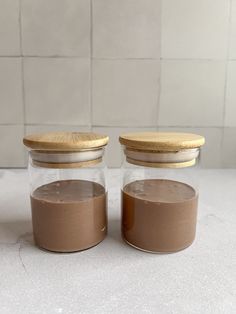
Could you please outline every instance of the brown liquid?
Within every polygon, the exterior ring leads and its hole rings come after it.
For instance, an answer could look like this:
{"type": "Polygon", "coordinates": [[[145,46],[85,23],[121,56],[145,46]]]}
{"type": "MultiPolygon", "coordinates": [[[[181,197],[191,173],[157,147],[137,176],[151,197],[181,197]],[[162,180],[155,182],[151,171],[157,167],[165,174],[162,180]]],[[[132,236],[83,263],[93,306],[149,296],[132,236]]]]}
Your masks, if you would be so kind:
{"type": "Polygon", "coordinates": [[[122,192],[122,231],[124,239],[130,244],[136,247],[147,251],[158,252],[173,252],[178,251],[187,247],[194,241],[195,236],[197,211],[198,195],[192,187],[186,184],[176,181],[156,179],[135,181],[126,185],[122,192]]]}
{"type": "Polygon", "coordinates": [[[104,187],[100,184],[89,181],[81,180],[66,180],[54,182],[41,186],[34,191],[31,197],[32,216],[34,237],[37,245],[48,250],[62,252],[72,252],[86,249],[95,245],[102,241],[105,237],[107,232],[106,197],[106,193],[104,187]]]}

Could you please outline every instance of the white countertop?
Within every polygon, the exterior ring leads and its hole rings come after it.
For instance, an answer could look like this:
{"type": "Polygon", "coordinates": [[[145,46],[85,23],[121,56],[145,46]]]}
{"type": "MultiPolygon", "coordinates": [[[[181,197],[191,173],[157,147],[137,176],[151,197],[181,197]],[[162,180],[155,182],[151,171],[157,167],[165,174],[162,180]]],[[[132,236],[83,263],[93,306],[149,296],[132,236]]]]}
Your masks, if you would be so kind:
{"type": "Polygon", "coordinates": [[[199,170],[200,185],[201,189],[198,220],[197,237],[193,245],[180,253],[161,255],[141,252],[123,243],[120,237],[119,170],[109,170],[109,233],[106,239],[96,247],[79,253],[63,254],[51,253],[37,249],[33,243],[29,199],[28,178],[26,170],[0,170],[0,314],[63,313],[139,314],[143,313],[164,314],[197,314],[201,313],[226,314],[236,313],[236,170],[199,170]]]}

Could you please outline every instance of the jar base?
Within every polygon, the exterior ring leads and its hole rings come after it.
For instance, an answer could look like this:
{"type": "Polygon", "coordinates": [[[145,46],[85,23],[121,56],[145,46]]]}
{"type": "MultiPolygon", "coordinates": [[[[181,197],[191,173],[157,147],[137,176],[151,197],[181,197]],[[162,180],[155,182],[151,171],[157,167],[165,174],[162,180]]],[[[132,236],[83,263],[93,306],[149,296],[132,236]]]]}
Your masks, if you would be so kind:
{"type": "Polygon", "coordinates": [[[123,237],[123,241],[130,246],[140,251],[153,254],[171,254],[176,253],[182,251],[186,249],[192,245],[194,241],[189,244],[186,246],[182,248],[176,250],[168,251],[153,251],[144,249],[134,245],[134,244],[131,243],[123,237]]]}
{"type": "Polygon", "coordinates": [[[98,245],[102,242],[103,242],[105,238],[105,236],[102,240],[96,243],[84,248],[80,249],[67,250],[46,248],[47,247],[40,246],[35,240],[35,246],[39,249],[43,251],[54,253],[62,254],[66,254],[82,252],[90,249],[97,246],[98,245]]]}

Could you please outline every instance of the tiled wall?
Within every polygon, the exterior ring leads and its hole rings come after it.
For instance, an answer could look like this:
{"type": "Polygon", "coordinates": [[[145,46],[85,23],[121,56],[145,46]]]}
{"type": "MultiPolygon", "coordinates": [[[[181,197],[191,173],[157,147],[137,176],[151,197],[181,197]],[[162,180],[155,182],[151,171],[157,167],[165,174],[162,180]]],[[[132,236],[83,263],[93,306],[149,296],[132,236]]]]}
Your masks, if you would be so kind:
{"type": "Polygon", "coordinates": [[[203,164],[207,167],[236,167],[236,0],[32,0],[0,0],[0,167],[22,167],[26,165],[26,154],[21,142],[24,134],[41,131],[62,130],[78,130],[108,133],[111,139],[107,157],[110,166],[118,166],[120,160],[119,145],[117,140],[118,134],[125,131],[148,130],[175,130],[195,132],[206,135],[207,143],[202,155],[203,164]]]}

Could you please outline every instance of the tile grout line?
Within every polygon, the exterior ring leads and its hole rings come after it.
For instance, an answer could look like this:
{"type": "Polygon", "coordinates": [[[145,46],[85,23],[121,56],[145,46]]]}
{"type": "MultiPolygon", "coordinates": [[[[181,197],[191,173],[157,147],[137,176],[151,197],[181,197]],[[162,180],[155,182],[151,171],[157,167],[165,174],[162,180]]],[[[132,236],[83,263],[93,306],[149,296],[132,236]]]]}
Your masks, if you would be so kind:
{"type": "Polygon", "coordinates": [[[183,61],[190,62],[190,61],[197,62],[220,62],[225,61],[225,58],[167,58],[161,57],[161,61],[181,61],[179,62],[183,61]]]}
{"type": "Polygon", "coordinates": [[[92,131],[93,125],[93,0],[90,0],[90,131],[92,131]]]}
{"type": "Polygon", "coordinates": [[[226,106],[227,90],[227,82],[228,66],[229,54],[231,39],[230,41],[231,31],[231,26],[232,4],[232,0],[230,0],[229,11],[228,29],[228,33],[227,48],[225,64],[225,76],[224,93],[224,99],[223,116],[223,127],[225,124],[226,106]]]}
{"type": "MultiPolygon", "coordinates": [[[[145,129],[150,128],[154,128],[157,126],[155,125],[141,125],[143,126],[138,125],[134,126],[136,125],[129,126],[131,125],[108,125],[104,124],[100,125],[95,124],[92,126],[96,127],[107,128],[128,128],[132,129],[133,128],[141,128],[145,129]]],[[[185,129],[192,128],[209,129],[219,129],[223,128],[223,127],[218,125],[212,126],[201,126],[197,125],[189,126],[191,125],[186,126],[180,125],[161,125],[158,127],[163,128],[187,128],[185,129]]],[[[225,127],[226,128],[232,128],[230,127],[225,127]]]]}
{"type": "MultiPolygon", "coordinates": [[[[113,57],[115,58],[109,57],[91,57],[90,55],[89,59],[95,60],[108,61],[134,61],[138,60],[142,61],[164,61],[162,62],[169,61],[190,62],[190,61],[195,62],[207,62],[205,61],[212,62],[220,62],[225,61],[225,59],[221,59],[201,58],[164,58],[162,57],[158,58],[142,57],[144,58],[130,57],[126,57],[128,58],[122,57],[113,57]]],[[[85,56],[69,55],[29,55],[25,54],[21,53],[23,54],[9,55],[0,55],[0,59],[3,58],[17,58],[21,57],[28,58],[43,58],[41,59],[50,58],[54,59],[53,58],[57,59],[61,58],[70,59],[87,59],[89,58],[85,56]]],[[[236,61],[236,58],[228,58],[228,61],[236,61]]]]}
{"type": "MultiPolygon", "coordinates": [[[[212,62],[221,62],[226,60],[224,59],[220,59],[200,58],[162,58],[164,57],[157,58],[153,58],[145,57],[141,58],[133,57],[126,57],[128,58],[122,57],[113,57],[115,58],[107,57],[91,57],[90,55],[89,59],[95,60],[108,61],[130,61],[134,60],[134,61],[138,60],[142,61],[164,61],[162,62],[169,61],[190,62],[190,61],[195,62],[207,62],[205,61],[212,62]]],[[[89,58],[85,56],[69,55],[29,55],[21,53],[22,54],[16,55],[0,55],[0,59],[3,58],[17,58],[21,57],[30,58],[41,58],[43,59],[48,58],[52,58],[58,59],[56,58],[77,59],[87,59],[89,58]]],[[[228,58],[228,61],[236,61],[236,58],[228,58]]]]}
{"type": "Polygon", "coordinates": [[[20,56],[27,58],[39,58],[46,59],[44,58],[55,59],[59,58],[72,59],[87,59],[91,58],[88,56],[84,56],[68,55],[28,55],[21,53],[23,54],[17,55],[12,55],[6,56],[8,55],[0,55],[0,58],[13,58],[22,57],[20,56]]]}
{"type": "Polygon", "coordinates": [[[21,12],[22,0],[18,0],[19,8],[19,14],[18,18],[19,28],[19,39],[20,49],[20,53],[19,57],[23,57],[22,39],[22,22],[21,24],[22,17],[21,12]]]}
{"type": "MultiPolygon", "coordinates": [[[[217,125],[215,126],[201,126],[197,125],[191,126],[176,125],[172,126],[168,125],[160,125],[159,128],[168,128],[170,129],[175,128],[192,129],[190,128],[209,129],[236,129],[236,127],[226,126],[225,127],[217,125]]],[[[89,125],[67,124],[56,124],[30,123],[25,123],[25,126],[29,126],[32,127],[36,126],[55,127],[85,127],[89,128],[91,126],[89,125]]],[[[134,124],[133,126],[127,125],[98,125],[94,124],[93,127],[102,128],[128,128],[132,129],[137,128],[143,129],[152,128],[156,128],[156,126],[154,125],[135,126],[134,124]]],[[[23,125],[20,123],[0,123],[0,126],[17,126],[23,125]]]]}
{"type": "Polygon", "coordinates": [[[161,81],[162,69],[162,65],[160,61],[159,68],[159,77],[158,82],[159,86],[157,86],[158,90],[156,91],[158,92],[157,99],[157,115],[156,128],[158,131],[160,118],[161,100],[161,90],[162,92],[161,85],[161,81]]]}
{"type": "Polygon", "coordinates": [[[222,154],[224,138],[225,131],[224,131],[226,116],[226,106],[227,94],[228,76],[228,71],[229,55],[231,39],[231,33],[232,7],[232,0],[230,0],[229,5],[229,10],[228,27],[228,31],[227,33],[228,37],[227,44],[227,48],[225,64],[225,78],[224,91],[223,110],[223,118],[222,116],[223,127],[221,137],[220,145],[220,149],[221,153],[220,160],[221,166],[223,163],[223,154],[222,154]]]}
{"type": "Polygon", "coordinates": [[[158,90],[157,101],[157,114],[156,129],[158,132],[160,118],[161,100],[161,93],[162,89],[161,86],[162,68],[161,55],[162,57],[162,0],[160,0],[160,30],[159,34],[160,38],[160,49],[159,66],[159,77],[158,82],[159,86],[157,86],[158,90]]]}
{"type": "MultiPolygon", "coordinates": [[[[21,64],[21,85],[22,91],[23,113],[23,125],[24,137],[26,133],[26,116],[25,97],[25,93],[24,74],[24,59],[23,55],[22,30],[22,0],[19,0],[19,32],[20,46],[21,64]]],[[[23,158],[25,166],[27,163],[27,158],[25,152],[26,151],[23,151],[24,155],[23,158]]]]}

